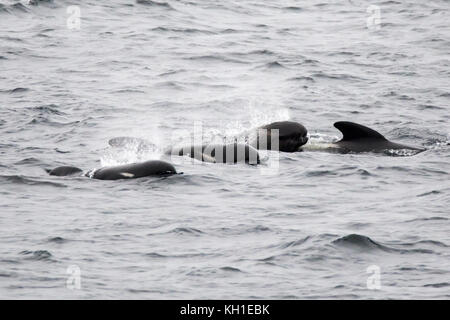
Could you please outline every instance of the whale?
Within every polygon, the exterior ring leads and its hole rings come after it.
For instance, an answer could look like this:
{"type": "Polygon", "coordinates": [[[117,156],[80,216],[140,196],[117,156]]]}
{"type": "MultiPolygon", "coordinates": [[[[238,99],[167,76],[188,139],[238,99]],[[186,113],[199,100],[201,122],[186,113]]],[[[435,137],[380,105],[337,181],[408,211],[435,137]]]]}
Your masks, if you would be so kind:
{"type": "MultiPolygon", "coordinates": [[[[406,145],[390,141],[377,131],[368,127],[357,123],[345,121],[334,122],[334,127],[338,129],[342,133],[343,137],[338,141],[317,150],[322,150],[339,153],[363,153],[367,152],[380,153],[385,153],[390,150],[407,150],[411,151],[415,154],[425,151],[425,149],[406,145]]],[[[303,149],[304,151],[313,150],[306,145],[303,149]]]]}
{"type": "Polygon", "coordinates": [[[299,151],[300,147],[308,142],[307,130],[301,123],[290,121],[278,121],[280,122],[275,122],[259,127],[256,131],[256,137],[252,138],[250,142],[250,145],[259,150],[275,150],[285,152],[294,152],[299,151]],[[276,138],[273,130],[278,130],[278,147],[272,144],[272,138],[276,138]]]}
{"type": "MultiPolygon", "coordinates": [[[[224,144],[213,144],[191,145],[180,147],[167,147],[163,153],[166,155],[187,156],[203,162],[218,163],[225,163],[229,164],[234,163],[260,164],[260,158],[257,150],[253,147],[245,143],[238,143],[236,140],[234,143],[224,144]]],[[[144,139],[123,136],[110,139],[108,143],[111,147],[118,148],[125,148],[131,146],[135,147],[138,153],[156,148],[156,146],[150,142],[144,139]]]]}
{"type": "Polygon", "coordinates": [[[96,179],[103,180],[135,179],[150,176],[160,176],[176,174],[177,172],[173,165],[167,162],[159,160],[150,160],[145,162],[105,167],[89,171],[83,175],[83,170],[76,167],[68,166],[62,166],[48,171],[49,174],[53,176],[72,176],[76,175],[81,176],[85,176],[96,179]]]}
{"type": "Polygon", "coordinates": [[[177,173],[173,165],[167,162],[159,160],[151,160],[140,163],[127,164],[118,166],[104,167],[93,171],[88,175],[94,179],[107,180],[112,180],[125,179],[138,178],[150,176],[167,175],[175,174],[177,173]]]}
{"type": "Polygon", "coordinates": [[[171,148],[165,152],[168,155],[187,156],[203,162],[232,164],[243,163],[254,165],[260,164],[260,159],[258,151],[253,147],[247,144],[233,143],[228,144],[212,144],[194,145],[176,148],[171,148]]]}
{"type": "Polygon", "coordinates": [[[76,167],[70,166],[61,166],[51,170],[45,170],[50,174],[48,175],[57,176],[63,176],[80,175],[84,171],[81,169],[76,167]]]}

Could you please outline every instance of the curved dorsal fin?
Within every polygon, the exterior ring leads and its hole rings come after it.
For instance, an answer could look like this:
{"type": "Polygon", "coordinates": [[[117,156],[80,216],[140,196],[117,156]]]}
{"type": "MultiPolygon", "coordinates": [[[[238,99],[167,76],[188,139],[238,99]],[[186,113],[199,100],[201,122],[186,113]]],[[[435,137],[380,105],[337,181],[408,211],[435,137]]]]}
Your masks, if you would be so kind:
{"type": "Polygon", "coordinates": [[[346,141],[363,138],[373,138],[383,140],[387,140],[385,137],[376,131],[365,126],[356,123],[344,121],[339,122],[333,123],[335,127],[342,132],[343,136],[342,141],[346,141]]]}

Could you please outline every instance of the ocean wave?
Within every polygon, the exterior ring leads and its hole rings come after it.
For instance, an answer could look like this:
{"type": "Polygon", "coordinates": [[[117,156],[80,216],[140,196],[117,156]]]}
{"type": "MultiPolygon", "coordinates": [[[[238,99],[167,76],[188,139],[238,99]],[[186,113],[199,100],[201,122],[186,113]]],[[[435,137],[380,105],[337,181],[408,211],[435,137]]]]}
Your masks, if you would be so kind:
{"type": "Polygon", "coordinates": [[[354,166],[343,166],[338,168],[330,170],[331,169],[309,170],[304,172],[306,173],[304,173],[306,177],[312,177],[335,176],[340,177],[357,176],[361,176],[365,177],[370,176],[376,176],[376,174],[369,171],[369,170],[361,168],[354,166]]]}
{"type": "Polygon", "coordinates": [[[11,14],[16,13],[20,13],[29,12],[29,10],[26,6],[19,2],[15,2],[17,3],[9,4],[10,5],[0,3],[0,13],[9,13],[11,14]]]}
{"type": "Polygon", "coordinates": [[[45,250],[29,251],[31,250],[25,250],[21,252],[20,253],[20,254],[26,256],[26,260],[47,261],[53,261],[52,256],[52,255],[49,251],[45,250]]]}
{"type": "Polygon", "coordinates": [[[215,32],[208,30],[204,29],[190,28],[183,28],[167,27],[157,26],[150,30],[157,32],[170,32],[174,33],[193,34],[203,34],[210,35],[215,34],[215,32]]]}
{"type": "Polygon", "coordinates": [[[241,271],[240,269],[235,267],[225,266],[226,267],[221,267],[220,270],[228,272],[235,272],[242,273],[242,269],[241,271]]]}
{"type": "Polygon", "coordinates": [[[316,72],[311,75],[313,79],[327,79],[336,80],[355,81],[359,81],[366,80],[361,77],[360,77],[353,75],[341,73],[328,73],[321,71],[320,72],[316,72]]]}
{"type": "Polygon", "coordinates": [[[412,219],[413,220],[408,220],[405,222],[416,222],[431,221],[435,221],[439,222],[442,221],[446,221],[450,220],[449,218],[445,217],[436,216],[434,217],[428,217],[412,219]]]}
{"type": "Polygon", "coordinates": [[[51,5],[55,4],[55,1],[53,0],[28,0],[28,5],[37,6],[43,4],[50,5],[51,3],[51,5]]]}
{"type": "Polygon", "coordinates": [[[379,250],[391,252],[393,249],[378,243],[366,236],[355,234],[350,234],[337,239],[332,242],[334,244],[342,247],[357,248],[363,250],[379,250]]]}
{"type": "Polygon", "coordinates": [[[40,115],[48,115],[46,114],[54,115],[58,115],[60,116],[67,115],[67,114],[59,110],[61,108],[57,105],[53,104],[48,104],[50,105],[44,105],[33,107],[29,107],[28,110],[29,110],[36,113],[40,115]]]}
{"type": "Polygon", "coordinates": [[[450,287],[450,282],[441,282],[439,283],[427,284],[423,285],[423,287],[440,288],[450,287]]]}
{"type": "Polygon", "coordinates": [[[273,231],[270,228],[262,225],[257,225],[250,228],[247,228],[245,231],[245,233],[255,233],[268,232],[273,231]]]}
{"type": "Polygon", "coordinates": [[[179,259],[192,258],[200,258],[205,257],[212,256],[215,254],[199,253],[193,253],[173,254],[161,254],[156,252],[153,252],[145,254],[146,257],[158,259],[164,259],[175,258],[179,259]]]}
{"type": "Polygon", "coordinates": [[[38,186],[48,186],[60,188],[66,188],[67,186],[63,184],[47,181],[37,180],[18,175],[0,175],[0,181],[3,183],[7,183],[19,185],[38,186]]]}
{"type": "Polygon", "coordinates": [[[33,117],[27,124],[32,126],[36,126],[45,125],[56,127],[63,127],[76,125],[80,124],[81,121],[75,121],[63,122],[52,120],[50,118],[43,116],[36,116],[38,117],[33,117]]]}
{"type": "Polygon", "coordinates": [[[305,236],[307,237],[298,240],[286,242],[278,246],[282,249],[284,249],[299,246],[304,244],[311,239],[311,236],[305,236]]]}
{"type": "Polygon", "coordinates": [[[47,239],[47,242],[59,244],[63,244],[68,242],[70,241],[62,237],[52,237],[47,239]]]}
{"type": "Polygon", "coordinates": [[[274,61],[266,63],[262,66],[261,67],[269,69],[287,69],[287,67],[281,63],[277,61],[274,61]]]}
{"type": "Polygon", "coordinates": [[[434,251],[423,247],[423,245],[430,245],[441,247],[447,247],[446,245],[437,241],[430,240],[426,240],[420,241],[413,243],[396,243],[389,246],[375,241],[368,237],[363,235],[355,234],[351,234],[337,239],[332,242],[335,246],[351,249],[355,249],[359,251],[371,252],[376,251],[380,251],[392,253],[409,254],[413,254],[417,253],[424,254],[433,254],[436,252],[434,251]],[[416,246],[421,244],[422,248],[406,249],[399,247],[409,247],[416,246]]]}
{"type": "Polygon", "coordinates": [[[176,228],[171,230],[166,233],[173,233],[182,235],[185,234],[197,235],[204,234],[204,232],[198,229],[189,227],[178,227],[176,228]]]}
{"type": "Polygon", "coordinates": [[[26,158],[21,160],[14,163],[16,165],[28,165],[30,164],[35,165],[43,162],[40,160],[34,157],[29,157],[31,158],[26,158]]]}
{"type": "Polygon", "coordinates": [[[296,6],[286,6],[288,7],[283,7],[280,9],[289,11],[298,12],[303,11],[303,8],[296,6]]]}
{"type": "Polygon", "coordinates": [[[167,2],[161,2],[149,0],[136,0],[136,3],[141,5],[153,7],[158,7],[174,10],[174,8],[167,2]]]}
{"type": "Polygon", "coordinates": [[[204,62],[225,62],[230,63],[245,64],[246,62],[241,60],[229,58],[225,57],[221,55],[214,55],[210,54],[212,55],[205,55],[193,56],[185,58],[187,60],[197,61],[204,62]]]}
{"type": "Polygon", "coordinates": [[[423,197],[432,195],[436,195],[441,194],[441,191],[437,190],[434,190],[427,192],[419,194],[419,195],[416,196],[418,197],[423,197]]]}
{"type": "Polygon", "coordinates": [[[0,90],[1,93],[15,94],[18,93],[26,92],[30,90],[29,88],[17,87],[17,88],[6,90],[0,90]]]}
{"type": "Polygon", "coordinates": [[[408,157],[413,156],[422,152],[421,150],[403,149],[389,149],[384,151],[384,154],[388,156],[397,157],[408,157]]]}
{"type": "Polygon", "coordinates": [[[287,80],[292,81],[302,81],[315,82],[315,81],[312,77],[306,76],[299,76],[297,77],[290,78],[287,80]]]}

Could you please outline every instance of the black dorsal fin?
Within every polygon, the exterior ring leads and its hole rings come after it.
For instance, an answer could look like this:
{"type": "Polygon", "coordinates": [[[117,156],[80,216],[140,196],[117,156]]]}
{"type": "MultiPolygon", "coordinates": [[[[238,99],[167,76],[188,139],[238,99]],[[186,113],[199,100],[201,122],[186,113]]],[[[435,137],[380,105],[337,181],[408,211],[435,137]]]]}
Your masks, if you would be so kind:
{"type": "Polygon", "coordinates": [[[333,123],[335,127],[342,132],[343,136],[342,141],[346,141],[358,139],[363,138],[371,138],[383,140],[387,140],[385,137],[376,131],[365,126],[356,123],[344,121],[340,121],[340,122],[333,123]]]}

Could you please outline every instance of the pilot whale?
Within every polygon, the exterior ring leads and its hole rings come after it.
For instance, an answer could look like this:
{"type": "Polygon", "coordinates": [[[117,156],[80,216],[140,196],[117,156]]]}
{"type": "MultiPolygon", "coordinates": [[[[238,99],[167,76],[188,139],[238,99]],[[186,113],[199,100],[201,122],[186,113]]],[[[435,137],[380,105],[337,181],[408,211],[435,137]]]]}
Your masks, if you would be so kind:
{"type": "Polygon", "coordinates": [[[301,146],[307,143],[308,139],[307,134],[307,130],[301,123],[290,121],[278,121],[280,122],[275,122],[259,127],[256,131],[256,137],[252,138],[250,142],[250,145],[259,150],[270,150],[277,149],[277,151],[290,152],[298,151],[301,146]],[[278,130],[278,148],[272,145],[272,138],[276,138],[276,136],[272,137],[273,133],[273,130],[278,130]]]}
{"type": "MultiPolygon", "coordinates": [[[[401,144],[390,141],[378,132],[368,127],[356,123],[345,121],[335,122],[334,125],[343,135],[342,139],[332,144],[327,146],[327,148],[322,148],[321,150],[343,153],[360,153],[365,152],[384,153],[389,150],[406,150],[415,151],[415,154],[426,150],[425,149],[401,144]]],[[[305,145],[304,150],[312,150],[305,145]]]]}
{"type": "Polygon", "coordinates": [[[50,174],[48,175],[57,176],[63,176],[80,175],[84,171],[76,167],[70,166],[62,166],[51,170],[45,170],[50,174]]]}
{"type": "MultiPolygon", "coordinates": [[[[105,167],[87,172],[84,175],[91,178],[103,180],[109,180],[128,179],[145,177],[150,176],[169,175],[177,173],[173,165],[167,162],[159,160],[151,160],[140,163],[136,163],[116,166],[105,167]]],[[[65,176],[82,175],[82,170],[76,167],[68,166],[62,166],[48,171],[49,174],[55,176],[65,176]]]]}
{"type": "Polygon", "coordinates": [[[195,145],[178,148],[170,148],[165,154],[182,156],[186,155],[192,158],[194,158],[200,161],[214,163],[225,163],[229,164],[242,163],[246,163],[252,165],[260,164],[260,158],[257,150],[248,144],[231,143],[229,144],[213,144],[195,145]]]}

